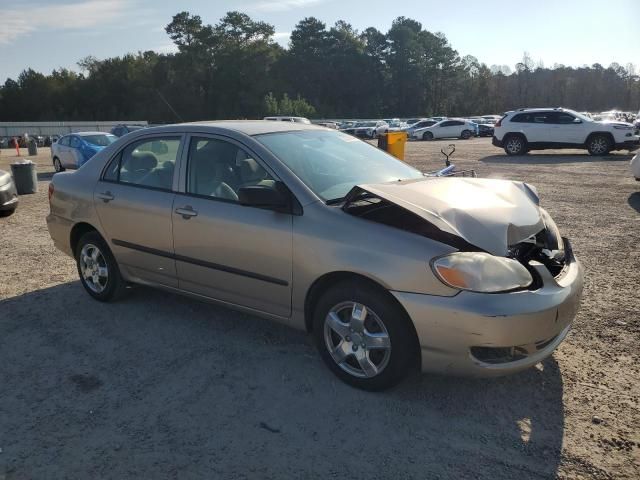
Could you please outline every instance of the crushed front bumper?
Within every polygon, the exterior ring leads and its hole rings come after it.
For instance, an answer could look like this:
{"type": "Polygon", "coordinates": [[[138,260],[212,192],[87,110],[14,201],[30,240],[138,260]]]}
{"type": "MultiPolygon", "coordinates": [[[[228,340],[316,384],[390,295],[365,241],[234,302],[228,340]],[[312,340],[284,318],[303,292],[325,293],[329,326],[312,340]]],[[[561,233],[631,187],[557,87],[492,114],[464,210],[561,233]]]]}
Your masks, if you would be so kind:
{"type": "Polygon", "coordinates": [[[516,372],[531,367],[550,355],[565,338],[578,308],[583,288],[583,270],[581,265],[569,250],[567,265],[561,276],[555,279],[543,265],[535,266],[544,284],[540,289],[498,294],[486,294],[463,291],[452,297],[442,297],[402,292],[391,292],[404,307],[413,321],[418,336],[421,349],[423,371],[460,375],[481,376],[497,376],[516,372]]]}

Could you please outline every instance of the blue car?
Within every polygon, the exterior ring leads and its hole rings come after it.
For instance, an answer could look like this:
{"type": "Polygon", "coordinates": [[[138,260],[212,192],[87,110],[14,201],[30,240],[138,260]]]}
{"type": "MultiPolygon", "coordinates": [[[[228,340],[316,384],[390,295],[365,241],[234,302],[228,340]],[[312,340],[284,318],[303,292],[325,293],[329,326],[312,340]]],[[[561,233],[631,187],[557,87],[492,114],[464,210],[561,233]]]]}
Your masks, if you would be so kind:
{"type": "Polygon", "coordinates": [[[79,132],[64,136],[51,145],[51,153],[53,165],[56,172],[60,172],[66,169],[77,169],[97,153],[118,139],[119,138],[109,133],[99,132],[79,132]]]}

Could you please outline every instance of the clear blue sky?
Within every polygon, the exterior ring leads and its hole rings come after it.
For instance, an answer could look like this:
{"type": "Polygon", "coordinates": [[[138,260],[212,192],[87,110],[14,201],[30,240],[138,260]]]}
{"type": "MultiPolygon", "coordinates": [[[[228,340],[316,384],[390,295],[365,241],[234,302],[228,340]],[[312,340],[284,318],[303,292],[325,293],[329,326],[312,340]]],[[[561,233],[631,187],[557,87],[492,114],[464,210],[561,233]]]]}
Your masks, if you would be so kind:
{"type": "Polygon", "coordinates": [[[427,30],[444,32],[454,48],[462,55],[471,54],[489,65],[493,64],[514,66],[527,50],[535,62],[541,60],[546,67],[558,63],[575,66],[597,62],[607,66],[613,61],[623,65],[632,62],[640,69],[640,0],[539,0],[529,1],[507,0],[403,0],[180,0],[0,0],[0,83],[8,77],[15,77],[26,67],[48,73],[57,66],[77,69],[76,62],[89,54],[101,58],[146,50],[171,51],[171,43],[163,29],[177,11],[186,10],[201,16],[205,22],[215,24],[228,10],[239,10],[275,26],[278,41],[286,46],[289,34],[299,20],[307,16],[315,16],[330,25],[341,18],[361,30],[371,25],[385,32],[395,17],[403,15],[420,21],[427,30]]]}

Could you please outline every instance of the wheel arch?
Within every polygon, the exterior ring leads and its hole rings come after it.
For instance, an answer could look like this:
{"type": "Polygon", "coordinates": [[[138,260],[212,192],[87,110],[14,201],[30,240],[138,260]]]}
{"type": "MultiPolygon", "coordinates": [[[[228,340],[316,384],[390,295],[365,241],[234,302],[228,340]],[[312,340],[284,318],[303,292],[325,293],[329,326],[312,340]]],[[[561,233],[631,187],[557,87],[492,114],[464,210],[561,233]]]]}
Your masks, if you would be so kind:
{"type": "Polygon", "coordinates": [[[528,139],[524,133],[520,131],[516,132],[509,132],[504,134],[502,138],[502,142],[506,142],[509,137],[514,136],[522,137],[527,144],[529,143],[528,139]]]}
{"type": "Polygon", "coordinates": [[[412,319],[402,304],[384,287],[379,283],[367,276],[349,271],[335,271],[327,273],[316,279],[307,291],[304,304],[304,313],[305,329],[309,333],[313,332],[313,313],[318,301],[324,292],[328,290],[331,286],[339,282],[351,280],[365,283],[378,290],[400,309],[406,315],[413,340],[411,347],[414,353],[414,360],[417,366],[421,366],[421,351],[417,332],[412,319]]]}
{"type": "Polygon", "coordinates": [[[79,222],[73,226],[70,232],[70,236],[69,240],[72,253],[75,255],[77,246],[80,239],[83,235],[92,231],[98,233],[102,237],[98,229],[92,225],[86,222],[79,222]]]}
{"type": "Polygon", "coordinates": [[[584,143],[585,147],[593,137],[601,135],[607,137],[611,143],[611,146],[615,145],[615,139],[612,133],[607,131],[594,131],[596,132],[591,132],[587,137],[584,143]]]}

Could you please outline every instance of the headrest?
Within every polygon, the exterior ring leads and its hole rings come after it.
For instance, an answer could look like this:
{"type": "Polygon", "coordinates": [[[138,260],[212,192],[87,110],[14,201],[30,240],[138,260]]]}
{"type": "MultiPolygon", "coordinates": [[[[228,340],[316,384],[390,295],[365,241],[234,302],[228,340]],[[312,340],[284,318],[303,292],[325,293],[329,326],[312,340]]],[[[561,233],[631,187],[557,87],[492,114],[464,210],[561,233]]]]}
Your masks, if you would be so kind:
{"type": "Polygon", "coordinates": [[[156,167],[158,163],[156,156],[153,153],[144,151],[140,152],[136,151],[132,153],[130,161],[131,170],[150,170],[156,167]]]}

